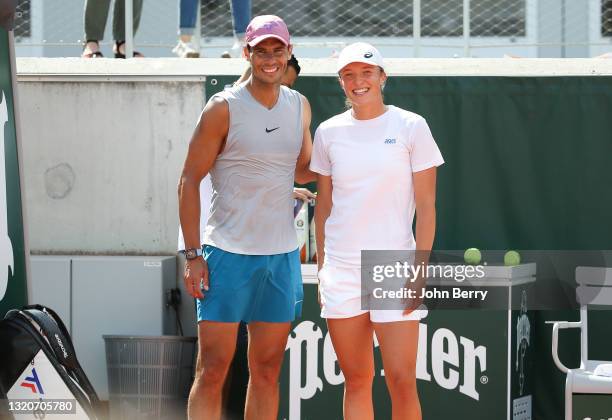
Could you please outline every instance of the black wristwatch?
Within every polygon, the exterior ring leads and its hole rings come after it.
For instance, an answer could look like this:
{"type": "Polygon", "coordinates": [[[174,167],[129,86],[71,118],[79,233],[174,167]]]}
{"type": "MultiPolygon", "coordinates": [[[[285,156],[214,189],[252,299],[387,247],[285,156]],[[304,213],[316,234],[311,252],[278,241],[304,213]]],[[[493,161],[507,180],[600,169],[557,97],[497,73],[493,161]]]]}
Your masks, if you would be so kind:
{"type": "Polygon", "coordinates": [[[186,249],[184,252],[185,258],[188,260],[192,260],[203,255],[202,250],[201,248],[189,248],[191,249],[186,249]]]}

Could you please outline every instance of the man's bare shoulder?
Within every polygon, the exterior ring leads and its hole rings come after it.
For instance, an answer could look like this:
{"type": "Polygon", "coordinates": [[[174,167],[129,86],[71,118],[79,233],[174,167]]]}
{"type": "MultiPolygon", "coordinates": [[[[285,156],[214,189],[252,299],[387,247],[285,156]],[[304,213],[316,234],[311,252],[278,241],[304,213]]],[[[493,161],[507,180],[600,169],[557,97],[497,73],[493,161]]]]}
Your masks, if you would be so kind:
{"type": "Polygon", "coordinates": [[[201,119],[208,118],[214,119],[221,118],[225,118],[229,117],[229,105],[226,99],[222,97],[217,95],[210,99],[204,108],[202,114],[201,119]]]}
{"type": "Polygon", "coordinates": [[[229,128],[230,115],[228,102],[222,97],[218,96],[214,96],[208,101],[201,114],[191,142],[199,144],[203,142],[208,143],[216,143],[221,144],[227,135],[229,128]]]}
{"type": "Polygon", "coordinates": [[[303,117],[304,123],[308,126],[310,125],[311,119],[311,108],[310,104],[308,100],[305,96],[300,93],[300,96],[303,109],[303,117]]]}
{"type": "Polygon", "coordinates": [[[305,107],[306,106],[310,107],[310,104],[308,100],[304,95],[300,93],[299,95],[300,95],[301,100],[305,107]]]}

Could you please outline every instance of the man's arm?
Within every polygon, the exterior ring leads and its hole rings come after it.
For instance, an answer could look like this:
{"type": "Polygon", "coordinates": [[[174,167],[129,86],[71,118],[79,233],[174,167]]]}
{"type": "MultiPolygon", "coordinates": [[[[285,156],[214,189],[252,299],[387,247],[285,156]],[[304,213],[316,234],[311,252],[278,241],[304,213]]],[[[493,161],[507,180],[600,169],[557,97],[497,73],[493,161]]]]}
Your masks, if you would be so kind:
{"type": "MultiPolygon", "coordinates": [[[[201,247],[199,234],[200,216],[200,199],[199,188],[201,180],[208,174],[223,146],[227,135],[229,124],[229,108],[227,102],[221,98],[213,98],[204,108],[191,140],[178,187],[179,215],[185,242],[185,249],[201,247]]],[[[203,297],[199,287],[200,280],[203,279],[206,287],[208,282],[207,273],[203,259],[199,258],[187,261],[185,276],[187,291],[194,297],[203,297]]]]}
{"type": "Polygon", "coordinates": [[[312,140],[310,131],[311,113],[310,105],[307,99],[301,94],[302,101],[303,131],[302,147],[296,163],[295,176],[295,182],[299,184],[307,184],[316,180],[316,174],[309,169],[312,150],[312,140]]]}
{"type": "Polygon", "coordinates": [[[313,193],[309,190],[305,188],[294,188],[293,193],[293,198],[296,199],[304,201],[304,202],[312,200],[316,200],[316,193],[313,193]]]}

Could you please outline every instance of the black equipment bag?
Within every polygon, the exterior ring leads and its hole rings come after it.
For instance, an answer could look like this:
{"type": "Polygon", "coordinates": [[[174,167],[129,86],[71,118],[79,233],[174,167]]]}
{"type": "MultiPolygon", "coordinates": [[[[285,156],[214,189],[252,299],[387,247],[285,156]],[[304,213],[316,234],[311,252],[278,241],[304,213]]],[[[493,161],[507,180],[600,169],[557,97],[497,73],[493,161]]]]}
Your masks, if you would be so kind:
{"type": "Polygon", "coordinates": [[[76,413],[94,419],[100,419],[100,400],[77,359],[69,333],[59,316],[51,309],[41,305],[28,305],[19,310],[10,310],[0,322],[0,398],[5,400],[0,406],[0,418],[12,417],[6,400],[23,399],[41,400],[50,399],[66,399],[75,401],[76,413]]]}

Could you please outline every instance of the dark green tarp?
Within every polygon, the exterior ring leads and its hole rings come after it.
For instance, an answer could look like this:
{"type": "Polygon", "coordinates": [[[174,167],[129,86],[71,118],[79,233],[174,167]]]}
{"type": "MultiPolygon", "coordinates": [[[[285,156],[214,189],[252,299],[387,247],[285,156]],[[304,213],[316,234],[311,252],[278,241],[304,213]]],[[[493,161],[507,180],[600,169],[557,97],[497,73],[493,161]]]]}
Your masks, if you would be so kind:
{"type": "Polygon", "coordinates": [[[22,206],[22,196],[20,188],[20,179],[14,105],[14,93],[12,84],[11,63],[9,48],[10,39],[6,30],[0,28],[0,127],[1,131],[0,140],[4,141],[3,146],[0,150],[0,170],[5,171],[6,187],[6,196],[0,198],[0,217],[4,218],[0,222],[0,252],[0,289],[4,289],[3,285],[7,284],[6,293],[0,293],[0,319],[10,309],[19,307],[27,303],[26,269],[26,263],[22,206]],[[8,231],[3,231],[5,222],[8,231]]]}
{"type": "MultiPolygon", "coordinates": [[[[416,112],[425,117],[446,161],[438,173],[436,249],[449,250],[476,247],[481,249],[562,250],[612,250],[612,77],[583,76],[577,77],[419,77],[389,77],[385,90],[385,102],[416,112]]],[[[563,418],[563,390],[565,377],[554,365],[550,353],[552,328],[544,322],[552,319],[577,320],[577,311],[538,311],[535,328],[535,346],[537,353],[535,365],[534,419],[557,420],[563,418]]],[[[344,97],[335,77],[300,77],[295,87],[309,99],[313,113],[312,133],[319,123],[344,109],[344,97]]],[[[590,359],[612,360],[612,348],[609,344],[612,314],[606,311],[591,311],[589,321],[590,359]]],[[[570,367],[577,367],[579,359],[579,335],[576,330],[562,333],[561,359],[570,367]]],[[[236,78],[227,76],[209,78],[207,84],[208,95],[236,78]],[[209,81],[214,78],[220,83],[213,86],[209,81]]]]}

